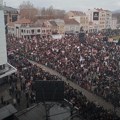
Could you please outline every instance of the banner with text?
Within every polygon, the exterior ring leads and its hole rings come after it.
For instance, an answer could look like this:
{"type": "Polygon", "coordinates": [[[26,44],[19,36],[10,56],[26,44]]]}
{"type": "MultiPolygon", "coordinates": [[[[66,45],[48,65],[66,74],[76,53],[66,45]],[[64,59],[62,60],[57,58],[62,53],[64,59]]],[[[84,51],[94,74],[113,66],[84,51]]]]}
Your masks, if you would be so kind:
{"type": "Polygon", "coordinates": [[[93,20],[99,20],[99,12],[93,12],[93,20]]]}

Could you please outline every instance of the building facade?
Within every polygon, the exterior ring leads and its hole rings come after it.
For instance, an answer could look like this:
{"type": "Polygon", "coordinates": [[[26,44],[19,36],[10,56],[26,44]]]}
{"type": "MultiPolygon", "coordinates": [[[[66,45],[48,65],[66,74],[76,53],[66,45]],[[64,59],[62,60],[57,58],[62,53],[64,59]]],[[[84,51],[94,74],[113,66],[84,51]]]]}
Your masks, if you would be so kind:
{"type": "Polygon", "coordinates": [[[65,32],[65,27],[64,29],[65,24],[63,19],[54,19],[54,20],[58,27],[58,33],[60,34],[64,34],[65,32]]]}
{"type": "Polygon", "coordinates": [[[11,7],[5,6],[4,7],[4,13],[5,21],[5,25],[11,22],[14,22],[18,20],[18,18],[19,14],[17,9],[11,7]]]}
{"type": "Polygon", "coordinates": [[[111,29],[114,29],[112,30],[117,29],[117,18],[112,18],[111,27],[111,29]]]}
{"type": "Polygon", "coordinates": [[[18,38],[31,38],[35,36],[44,36],[51,35],[51,28],[49,22],[44,22],[42,23],[41,21],[37,21],[34,23],[32,23],[29,19],[23,18],[15,22],[13,22],[8,24],[8,34],[14,36],[18,38]]]}
{"type": "MultiPolygon", "coordinates": [[[[111,29],[112,23],[111,25],[112,17],[112,12],[108,10],[99,9],[97,8],[98,9],[95,8],[93,9],[88,9],[88,11],[86,13],[88,17],[89,21],[89,23],[91,23],[95,26],[93,28],[97,30],[95,31],[100,31],[106,29],[111,29]]],[[[90,29],[90,26],[89,27],[90,29]]]]}
{"type": "Polygon", "coordinates": [[[78,22],[74,19],[66,19],[64,20],[65,24],[65,33],[78,33],[80,30],[79,22],[78,22]]]}
{"type": "Polygon", "coordinates": [[[0,84],[4,82],[4,79],[3,78],[17,71],[16,70],[16,69],[8,63],[7,58],[6,42],[5,29],[4,17],[3,6],[3,2],[4,1],[0,0],[0,84]]]}
{"type": "Polygon", "coordinates": [[[59,27],[55,21],[54,20],[50,20],[49,22],[51,26],[51,30],[52,34],[59,34],[59,27]]]}
{"type": "Polygon", "coordinates": [[[4,17],[3,7],[2,4],[3,4],[1,0],[0,3],[0,66],[6,64],[7,62],[7,56],[6,45],[6,41],[5,30],[4,17]]]}
{"type": "Polygon", "coordinates": [[[88,24],[89,26],[88,16],[86,15],[87,14],[80,11],[69,11],[67,14],[68,18],[70,19],[74,19],[78,22],[80,27],[84,27],[82,28],[86,31],[88,31],[88,24]]]}

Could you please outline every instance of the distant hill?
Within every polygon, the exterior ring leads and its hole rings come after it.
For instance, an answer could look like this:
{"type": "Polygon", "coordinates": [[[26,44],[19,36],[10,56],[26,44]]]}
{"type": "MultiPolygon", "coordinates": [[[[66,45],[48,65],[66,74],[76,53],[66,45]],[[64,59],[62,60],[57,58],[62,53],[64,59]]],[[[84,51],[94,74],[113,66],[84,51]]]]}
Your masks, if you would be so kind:
{"type": "Polygon", "coordinates": [[[116,18],[117,18],[119,24],[120,22],[120,10],[117,10],[112,12],[113,13],[113,17],[116,18]]]}

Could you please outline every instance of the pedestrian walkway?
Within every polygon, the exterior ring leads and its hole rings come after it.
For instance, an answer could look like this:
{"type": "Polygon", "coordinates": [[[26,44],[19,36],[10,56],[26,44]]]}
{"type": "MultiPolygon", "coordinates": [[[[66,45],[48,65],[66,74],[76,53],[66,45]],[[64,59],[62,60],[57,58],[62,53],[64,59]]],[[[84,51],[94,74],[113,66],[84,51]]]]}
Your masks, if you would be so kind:
{"type": "MultiPolygon", "coordinates": [[[[49,74],[55,75],[59,77],[65,82],[68,84],[69,82],[69,85],[73,87],[73,88],[78,90],[82,92],[83,94],[84,95],[85,95],[88,100],[92,102],[96,103],[108,110],[114,111],[114,106],[110,103],[106,102],[105,100],[98,96],[82,88],[78,85],[74,83],[69,80],[68,80],[63,76],[61,75],[57,72],[41,64],[39,64],[33,61],[29,60],[31,63],[36,65],[41,68],[45,71],[51,73],[49,74]]],[[[120,108],[116,108],[116,113],[120,118],[120,108]]]]}

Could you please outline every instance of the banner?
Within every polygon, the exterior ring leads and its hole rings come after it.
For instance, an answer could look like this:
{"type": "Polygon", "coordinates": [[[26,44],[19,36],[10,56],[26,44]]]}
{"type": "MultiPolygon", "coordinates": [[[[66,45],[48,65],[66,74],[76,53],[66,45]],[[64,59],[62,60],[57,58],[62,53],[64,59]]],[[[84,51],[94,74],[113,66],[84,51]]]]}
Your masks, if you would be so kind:
{"type": "Polygon", "coordinates": [[[99,12],[93,12],[93,20],[99,20],[99,12]]]}

